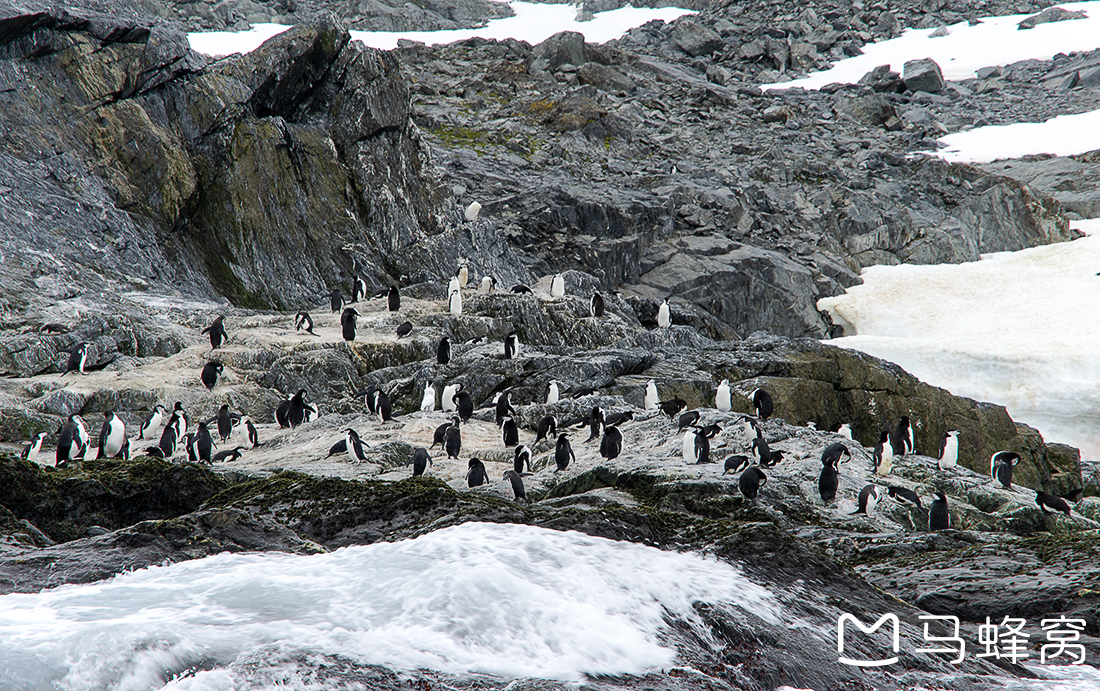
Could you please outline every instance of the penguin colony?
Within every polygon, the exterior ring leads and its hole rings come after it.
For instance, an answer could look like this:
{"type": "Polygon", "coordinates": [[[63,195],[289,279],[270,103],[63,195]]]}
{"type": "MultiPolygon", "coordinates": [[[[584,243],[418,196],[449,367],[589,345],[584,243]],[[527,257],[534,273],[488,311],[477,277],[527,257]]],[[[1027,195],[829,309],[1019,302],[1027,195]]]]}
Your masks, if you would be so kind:
{"type": "MultiPolygon", "coordinates": [[[[560,422],[551,414],[539,419],[531,447],[522,441],[510,391],[504,391],[494,402],[502,447],[514,450],[513,468],[502,475],[517,502],[528,502],[522,478],[533,474],[533,450],[549,455],[544,444],[551,444],[554,472],[564,472],[578,463],[567,429],[590,427],[589,443],[599,438],[599,455],[606,460],[616,459],[630,442],[619,428],[634,419],[634,411],[607,414],[597,405],[588,416],[560,422]]],[[[193,424],[179,401],[172,410],[158,403],[140,425],[136,441],[158,441],[135,452],[167,459],[184,452],[192,462],[234,462],[262,443],[253,420],[222,404],[213,418],[193,424]],[[219,444],[226,445],[236,432],[246,443],[214,453],[219,444]]],[[[745,396],[756,416],[740,415],[743,452],[725,458],[721,475],[735,474],[739,491],[746,499],[754,502],[767,487],[766,470],[784,461],[784,450],[771,449],[762,425],[775,412],[775,402],[767,390],[758,387],[745,396]]],[[[702,411],[681,412],[688,406],[682,398],[661,399],[656,380],[650,378],[641,394],[645,414],[666,415],[682,435],[682,463],[694,465],[714,464],[711,442],[724,431],[716,424],[701,425],[702,411]]],[[[439,445],[448,460],[462,460],[462,428],[474,414],[474,400],[459,381],[442,386],[439,408],[453,417],[437,427],[429,447],[417,446],[406,464],[414,477],[427,474],[432,466],[431,449],[439,445]]],[[[880,431],[870,459],[870,479],[889,478],[895,458],[918,453],[911,418],[902,416],[895,428],[880,431]]],[[[852,448],[863,451],[862,446],[836,441],[824,449],[818,487],[823,506],[837,502],[843,465],[853,461],[852,448]]],[[[920,496],[908,488],[869,482],[857,493],[853,515],[872,515],[887,498],[921,512],[925,510],[920,496]]],[[[84,418],[73,414],[56,432],[55,466],[86,459],[91,441],[84,418]]],[[[345,341],[356,340],[361,313],[350,305],[368,298],[366,282],[356,274],[348,302],[338,288],[324,295],[333,314],[339,313],[340,334],[345,341]]],[[[95,458],[131,458],[131,449],[124,422],[112,411],[106,411],[100,433],[95,458]]],[[[306,400],[306,390],[299,390],[278,405],[273,416],[281,428],[297,427],[319,415],[317,408],[306,400]]],[[[1001,450],[990,457],[989,478],[994,486],[1013,492],[1013,468],[1022,460],[1019,454],[1001,450]]],[[[352,427],[330,448],[329,457],[346,453],[351,462],[371,463],[370,447],[352,427]]],[[[383,422],[393,421],[392,403],[387,392],[373,386],[359,393],[368,412],[383,422]]],[[[447,288],[447,310],[454,315],[462,315],[462,292],[469,282],[469,268],[463,260],[447,288]]],[[[929,530],[945,530],[953,525],[946,494],[937,491],[926,512],[929,530]]],[[[958,465],[960,433],[953,429],[943,437],[936,466],[946,474],[958,465]]],[[[69,352],[61,377],[71,373],[88,374],[89,344],[81,342],[69,352]]],[[[484,462],[474,456],[468,459],[465,480],[470,488],[493,484],[484,462]]],[[[197,378],[207,390],[214,391],[226,370],[222,361],[210,359],[203,366],[197,378]]],[[[721,413],[733,412],[736,393],[726,378],[714,390],[714,408],[721,413]]],[[[209,336],[211,354],[230,340],[222,314],[200,333],[209,336]]],[[[1067,499],[1037,491],[1035,501],[1044,514],[1053,511],[1071,515],[1067,499]]],[[[23,449],[22,458],[37,463],[49,434],[37,433],[23,449]]],[[[394,285],[374,294],[371,299],[385,299],[388,312],[401,311],[400,290],[394,285]]],[[[504,359],[523,358],[520,337],[514,329],[504,338],[504,359]]],[[[426,416],[436,411],[436,382],[427,381],[419,411],[426,416]]],[[[451,361],[452,339],[445,333],[436,344],[436,364],[444,367],[451,361]]],[[[553,405],[561,400],[564,384],[553,379],[546,382],[542,404],[553,405]]],[[[295,331],[317,336],[314,319],[304,310],[295,314],[295,331]]],[[[589,299],[589,316],[597,320],[606,314],[605,298],[595,291],[589,299]]],[[[552,301],[565,297],[565,278],[559,273],[552,277],[547,295],[552,301]]],[[[671,312],[668,297],[658,306],[657,328],[671,329],[671,312]]],[[[472,289],[488,295],[496,290],[496,278],[486,275],[472,289]]],[[[398,339],[408,336],[415,328],[411,321],[403,321],[395,332],[398,339]]],[[[853,440],[851,426],[845,423],[834,432],[838,439],[853,440]]],[[[467,219],[474,222],[480,206],[472,203],[467,219]]],[[[515,285],[511,294],[532,293],[527,286],[515,285]]],[[[540,469],[549,464],[549,458],[538,463],[540,469]]],[[[593,391],[574,391],[574,397],[593,391]]]]}

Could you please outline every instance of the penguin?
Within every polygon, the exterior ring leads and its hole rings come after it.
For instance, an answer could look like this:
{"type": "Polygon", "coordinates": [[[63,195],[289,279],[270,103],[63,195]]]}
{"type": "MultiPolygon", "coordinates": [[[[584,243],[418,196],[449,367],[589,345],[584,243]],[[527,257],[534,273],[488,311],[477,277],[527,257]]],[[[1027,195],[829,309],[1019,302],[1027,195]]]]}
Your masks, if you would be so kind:
{"type": "Polygon", "coordinates": [[[682,432],[687,427],[695,426],[701,415],[699,411],[692,411],[681,414],[678,420],[678,432],[682,432]]]}
{"type": "Polygon", "coordinates": [[[894,486],[889,486],[887,490],[887,494],[901,504],[906,504],[913,505],[919,508],[923,508],[920,497],[913,491],[905,488],[894,486]]]}
{"type": "Polygon", "coordinates": [[[387,293],[387,303],[388,311],[393,312],[399,311],[400,307],[400,296],[399,289],[395,286],[390,286],[390,287],[387,293]]]}
{"type": "Polygon", "coordinates": [[[938,467],[942,470],[947,470],[956,466],[958,458],[958,435],[961,433],[957,430],[951,430],[946,433],[941,445],[941,453],[938,462],[938,467]]]}
{"type": "Polygon", "coordinates": [[[410,334],[413,329],[413,325],[409,321],[405,321],[398,326],[396,330],[396,334],[399,339],[410,334]]]}
{"type": "Polygon", "coordinates": [[[517,294],[530,294],[533,292],[530,287],[523,284],[517,284],[510,287],[510,292],[517,294]]]}
{"type": "Polygon", "coordinates": [[[186,450],[188,462],[197,463],[199,460],[196,444],[197,439],[195,434],[187,434],[184,439],[184,447],[186,450]]]}
{"type": "Polygon", "coordinates": [[[1071,508],[1068,503],[1064,498],[1045,493],[1041,491],[1036,491],[1036,502],[1045,515],[1048,513],[1047,508],[1062,512],[1067,516],[1071,515],[1071,508]]]}
{"type": "Polygon", "coordinates": [[[559,401],[560,395],[559,382],[556,380],[550,380],[547,386],[545,400],[545,405],[551,405],[555,404],[559,401]]]}
{"type": "Polygon", "coordinates": [[[294,427],[303,423],[305,403],[304,399],[306,392],[304,389],[300,389],[290,398],[287,416],[287,422],[290,427],[294,427]]]}
{"type": "Polygon", "coordinates": [[[310,422],[311,420],[319,415],[318,408],[306,402],[303,407],[303,422],[310,422]]]}
{"type": "Polygon", "coordinates": [[[46,323],[40,328],[40,332],[51,334],[65,334],[70,332],[70,329],[59,323],[46,323]]]}
{"type": "Polygon", "coordinates": [[[588,420],[588,424],[590,428],[590,434],[585,443],[590,442],[599,437],[605,421],[604,412],[600,406],[594,406],[588,420]]]}
{"type": "Polygon", "coordinates": [[[520,355],[521,344],[515,331],[513,329],[506,337],[504,343],[504,355],[505,359],[509,359],[518,358],[520,355]]]}
{"type": "Polygon", "coordinates": [[[448,459],[458,459],[461,449],[461,435],[459,427],[455,425],[452,425],[447,427],[444,433],[443,449],[447,455],[448,459]]]}
{"type": "Polygon", "coordinates": [[[331,312],[336,313],[340,311],[345,303],[344,299],[339,289],[335,289],[322,297],[329,297],[331,312]]]}
{"type": "Polygon", "coordinates": [[[423,476],[428,466],[432,463],[428,450],[422,447],[416,447],[407,465],[411,464],[413,467],[412,477],[416,477],[423,476]]]}
{"type": "Polygon", "coordinates": [[[376,400],[376,411],[380,418],[380,422],[386,422],[393,421],[392,412],[392,406],[390,397],[384,391],[378,390],[376,400]]]}
{"type": "Polygon", "coordinates": [[[212,461],[212,449],[214,445],[207,426],[205,422],[199,422],[197,431],[194,436],[194,442],[199,460],[209,463],[212,461]]]}
{"type": "Polygon", "coordinates": [[[124,437],[123,442],[119,450],[114,457],[122,459],[128,461],[130,460],[130,445],[128,437],[124,437]]]}
{"type": "Polygon", "coordinates": [[[430,413],[434,412],[435,408],[436,394],[435,389],[430,381],[425,384],[420,410],[424,413],[430,413]]]}
{"type": "MultiPolygon", "coordinates": [[[[626,422],[634,420],[634,411],[623,411],[625,412],[615,413],[606,417],[603,421],[606,426],[617,426],[626,422]]],[[[602,409],[601,411],[601,417],[602,415],[602,409]]]]}
{"type": "Polygon", "coordinates": [[[453,315],[462,315],[462,299],[460,290],[456,289],[450,292],[449,297],[449,312],[453,315]]]}
{"type": "Polygon", "coordinates": [[[47,432],[40,432],[34,436],[28,444],[24,448],[21,453],[21,459],[31,462],[37,462],[37,458],[42,446],[42,444],[47,435],[47,432]]]}
{"type": "Polygon", "coordinates": [[[455,290],[460,290],[461,288],[458,277],[457,272],[449,281],[447,289],[445,294],[448,296],[455,290]]]}
{"type": "Polygon", "coordinates": [[[468,471],[465,477],[468,487],[471,488],[487,484],[488,480],[488,474],[483,462],[474,457],[469,460],[468,467],[468,471]]]}
{"type": "Polygon", "coordinates": [[[361,299],[365,299],[367,295],[367,287],[365,281],[357,275],[353,275],[353,286],[352,295],[349,304],[353,304],[358,303],[361,299]]]}
{"type": "Polygon", "coordinates": [[[772,414],[774,410],[773,400],[768,392],[762,389],[758,388],[751,395],[751,399],[757,416],[762,420],[767,420],[772,414]]]}
{"type": "Polygon", "coordinates": [[[481,279],[479,286],[478,292],[485,294],[491,294],[494,290],[496,286],[496,281],[494,277],[487,275],[481,279]]]}
{"type": "Polygon", "coordinates": [[[437,364],[442,365],[447,365],[450,360],[450,342],[447,336],[443,334],[437,346],[437,350],[436,354],[437,358],[437,364]]]}
{"type": "Polygon", "coordinates": [[[883,430],[880,434],[880,439],[875,448],[873,454],[873,471],[876,475],[884,477],[890,474],[892,467],[892,461],[895,453],[894,448],[891,442],[889,430],[883,430]]]}
{"type": "Polygon", "coordinates": [[[556,436],[558,424],[556,418],[551,415],[547,415],[539,420],[536,429],[536,435],[535,444],[549,436],[551,437],[556,436]]]}
{"type": "Polygon", "coordinates": [[[85,368],[87,357],[87,350],[88,344],[82,342],[72,350],[69,353],[65,368],[61,375],[62,377],[70,372],[79,371],[81,375],[86,375],[85,368]]]}
{"type": "Polygon", "coordinates": [[[819,476],[819,493],[823,504],[827,505],[835,499],[839,484],[837,461],[835,458],[823,455],[822,460],[823,467],[819,476]]]}
{"type": "Polygon", "coordinates": [[[657,314],[657,323],[659,328],[666,329],[670,328],[671,322],[671,315],[669,303],[669,299],[665,298],[660,306],[659,306],[657,314]]]}
{"type": "Polygon", "coordinates": [[[908,416],[902,416],[895,431],[895,435],[891,440],[895,455],[899,456],[913,453],[915,447],[912,426],[908,416]]]}
{"type": "Polygon", "coordinates": [[[238,446],[231,450],[220,451],[213,456],[213,462],[232,462],[237,460],[243,456],[242,451],[244,447],[238,446]]]}
{"type": "Polygon", "coordinates": [[[761,467],[770,467],[775,465],[783,459],[783,452],[779,451],[772,451],[766,441],[763,437],[755,437],[752,442],[751,448],[756,454],[758,462],[761,467]]]}
{"type": "Polygon", "coordinates": [[[594,292],[590,298],[589,304],[590,312],[590,316],[594,318],[600,318],[604,316],[605,312],[605,300],[599,292],[594,292]]]}
{"type": "Polygon", "coordinates": [[[693,464],[697,461],[696,454],[696,443],[697,431],[694,427],[690,427],[684,434],[682,440],[682,456],[684,464],[693,464]]]}
{"type": "Polygon", "coordinates": [[[177,439],[181,439],[186,434],[189,420],[181,402],[177,401],[174,405],[173,411],[168,423],[170,425],[174,425],[176,428],[177,439]]]}
{"type": "Polygon", "coordinates": [[[658,406],[662,413],[668,416],[670,420],[680,413],[687,405],[683,399],[676,398],[668,401],[660,402],[658,406]]]}
{"type": "Polygon", "coordinates": [[[345,432],[345,444],[346,452],[352,457],[352,461],[358,463],[367,462],[365,451],[361,440],[355,429],[349,428],[345,432]]]}
{"type": "Polygon", "coordinates": [[[162,453],[162,458],[171,458],[175,453],[178,441],[181,437],[177,434],[178,427],[174,425],[170,424],[164,426],[158,445],[162,453]]]}
{"type": "Polygon", "coordinates": [[[451,420],[440,425],[436,428],[433,434],[433,441],[429,448],[429,449],[434,448],[437,444],[442,447],[447,429],[453,426],[457,428],[460,424],[458,417],[454,416],[451,420]]]}
{"type": "Polygon", "coordinates": [[[555,274],[551,280],[550,289],[550,296],[555,299],[562,298],[565,294],[565,284],[563,275],[559,273],[560,274],[555,274]]]}
{"type": "Polygon", "coordinates": [[[655,380],[651,379],[647,382],[644,398],[644,410],[656,410],[658,403],[658,394],[655,380]]]}
{"type": "Polygon", "coordinates": [[[991,470],[991,478],[994,483],[999,483],[1006,490],[1012,490],[1013,467],[1021,460],[1019,454],[1012,452],[1002,451],[994,454],[991,458],[990,464],[991,470]]]}
{"type": "Polygon", "coordinates": [[[104,416],[105,420],[100,432],[97,459],[116,457],[120,451],[125,440],[125,426],[122,420],[112,411],[105,411],[104,416]]]}
{"type": "Polygon", "coordinates": [[[848,460],[851,460],[851,454],[849,449],[843,444],[839,442],[835,442],[824,449],[822,453],[821,460],[823,466],[832,465],[837,468],[843,461],[840,459],[847,454],[848,460]]]}
{"type": "Polygon", "coordinates": [[[258,433],[256,428],[251,419],[247,416],[243,416],[240,420],[246,428],[247,439],[252,449],[261,445],[258,439],[258,433]]]}
{"type": "Polygon", "coordinates": [[[741,415],[742,428],[745,436],[751,439],[761,437],[763,436],[762,428],[759,422],[753,417],[746,415],[741,415]]]}
{"type": "Polygon", "coordinates": [[[288,399],[281,402],[276,408],[274,415],[276,421],[280,428],[286,428],[290,427],[288,416],[290,403],[288,399]]]}
{"type": "Polygon", "coordinates": [[[736,472],[742,468],[747,468],[750,464],[750,457],[743,455],[732,455],[724,461],[724,469],[722,474],[724,475],[731,472],[736,472]]]}
{"type": "Polygon", "coordinates": [[[346,432],[345,434],[345,438],[332,445],[326,458],[331,457],[335,455],[347,453],[348,451],[346,432]]]}
{"type": "Polygon", "coordinates": [[[228,336],[224,328],[224,316],[218,316],[211,325],[202,331],[203,334],[209,334],[209,338],[211,346],[211,352],[221,346],[224,341],[228,340],[228,336]]]}
{"type": "Polygon", "coordinates": [[[694,443],[694,448],[695,464],[708,464],[712,462],[710,459],[710,443],[708,434],[703,430],[698,430],[695,436],[694,443]]]}
{"type": "Polygon", "coordinates": [[[76,460],[82,457],[84,453],[84,447],[80,439],[79,428],[74,420],[74,416],[70,416],[69,420],[63,425],[59,433],[55,459],[55,467],[63,467],[69,460],[76,460]]]}
{"type": "Polygon", "coordinates": [[[873,484],[869,484],[862,488],[858,496],[858,509],[849,515],[864,514],[870,516],[874,511],[877,504],[881,497],[881,491],[879,487],[873,484]]]}
{"type": "Polygon", "coordinates": [[[472,223],[476,221],[482,206],[479,202],[473,201],[465,208],[464,215],[466,221],[472,223]]]}
{"type": "Polygon", "coordinates": [[[474,410],[474,406],[472,398],[466,391],[461,390],[455,395],[456,409],[459,417],[465,424],[472,415],[474,410]]]}
{"type": "Polygon", "coordinates": [[[460,260],[459,267],[456,273],[460,289],[464,289],[468,286],[469,273],[467,260],[463,258],[460,260]]]}
{"type": "Polygon", "coordinates": [[[350,307],[343,310],[340,319],[343,339],[347,341],[354,341],[356,336],[356,321],[360,314],[353,308],[350,307]]]}
{"type": "Polygon", "coordinates": [[[77,426],[77,435],[81,444],[82,449],[79,457],[82,461],[88,448],[90,441],[90,437],[83,419],[80,415],[72,415],[68,418],[77,426]]]}
{"type": "Polygon", "coordinates": [[[843,423],[838,427],[837,434],[850,440],[853,440],[852,434],[851,427],[849,423],[843,423]]]}
{"type": "Polygon", "coordinates": [[[754,500],[757,498],[760,486],[766,484],[767,478],[763,470],[756,466],[750,466],[740,475],[738,483],[741,492],[747,499],[754,500]]]}
{"type": "Polygon", "coordinates": [[[363,396],[364,400],[364,404],[369,414],[374,414],[378,411],[376,406],[378,391],[377,387],[372,383],[370,383],[365,391],[354,394],[355,397],[363,396]]]}
{"type": "Polygon", "coordinates": [[[224,366],[218,361],[208,361],[204,366],[200,374],[200,378],[204,386],[212,391],[216,384],[218,376],[223,372],[224,366]]]}
{"type": "Polygon", "coordinates": [[[518,473],[523,474],[524,466],[526,465],[528,471],[531,471],[531,467],[530,463],[531,459],[531,455],[527,446],[521,444],[516,447],[513,459],[513,469],[518,473]]]}
{"type": "Polygon", "coordinates": [[[506,448],[518,445],[518,428],[513,418],[508,417],[503,420],[501,428],[503,442],[506,448]]]}
{"type": "Polygon", "coordinates": [[[220,440],[224,443],[231,435],[233,427],[233,420],[227,404],[223,404],[219,409],[216,419],[217,421],[217,428],[220,440]]]}
{"type": "Polygon", "coordinates": [[[563,471],[567,469],[571,461],[575,463],[576,459],[566,434],[562,433],[558,437],[555,450],[555,461],[557,471],[563,471]]]}
{"type": "Polygon", "coordinates": [[[522,480],[519,474],[514,472],[512,469],[504,473],[503,478],[509,481],[516,501],[530,504],[526,497],[525,491],[522,480]]]}
{"type": "Polygon", "coordinates": [[[144,455],[160,459],[164,459],[165,458],[163,450],[158,446],[150,446],[145,448],[143,452],[144,455]]]}
{"type": "Polygon", "coordinates": [[[622,434],[617,427],[611,426],[605,427],[599,450],[601,457],[607,460],[611,460],[617,457],[621,453],[623,438],[622,434]]]}
{"type": "Polygon", "coordinates": [[[456,404],[454,398],[462,389],[462,383],[455,383],[444,386],[441,398],[441,410],[444,412],[453,412],[456,408],[456,404]]]}
{"type": "Polygon", "coordinates": [[[313,330],[314,324],[311,316],[307,312],[301,311],[295,315],[295,323],[296,331],[301,331],[303,330],[312,335],[316,336],[313,330]]]}
{"type": "Polygon", "coordinates": [[[715,403],[716,409],[723,412],[728,412],[732,410],[732,399],[728,379],[723,379],[717,388],[715,403]]]}
{"type": "Polygon", "coordinates": [[[500,428],[506,418],[517,415],[515,410],[510,403],[510,391],[505,391],[500,394],[497,399],[495,405],[495,424],[500,428]]]}
{"type": "Polygon", "coordinates": [[[165,406],[161,404],[157,404],[151,413],[144,421],[140,427],[139,432],[139,439],[151,438],[152,434],[157,430],[164,421],[167,414],[165,406]],[[150,437],[145,437],[147,433],[150,437]]]}
{"type": "Polygon", "coordinates": [[[947,499],[943,492],[936,492],[936,498],[932,503],[929,515],[929,530],[944,530],[950,528],[951,522],[947,499]]]}

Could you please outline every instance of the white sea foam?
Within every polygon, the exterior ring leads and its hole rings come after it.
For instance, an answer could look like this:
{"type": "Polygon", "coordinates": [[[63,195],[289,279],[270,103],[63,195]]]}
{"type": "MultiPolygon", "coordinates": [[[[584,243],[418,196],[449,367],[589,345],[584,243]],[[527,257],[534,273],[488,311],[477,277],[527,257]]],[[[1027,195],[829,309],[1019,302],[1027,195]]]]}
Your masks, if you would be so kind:
{"type": "MultiPolygon", "coordinates": [[[[433,45],[450,43],[476,37],[500,40],[514,38],[536,45],[558,32],[571,31],[582,33],[588,43],[602,43],[622,37],[628,30],[655,20],[670,22],[686,14],[695,14],[690,10],[673,7],[647,8],[624,7],[594,14],[591,20],[579,23],[576,18],[578,8],[573,5],[513,1],[508,3],[514,12],[514,16],[488,21],[484,27],[458,30],[389,32],[350,31],[352,38],[372,47],[389,50],[396,47],[399,40],[405,39],[433,45]]],[[[215,56],[250,52],[266,40],[290,28],[286,25],[270,24],[255,24],[252,30],[243,32],[195,32],[188,35],[191,47],[198,52],[215,56]]]]}
{"type": "MultiPolygon", "coordinates": [[[[956,394],[1005,405],[1014,419],[1037,427],[1047,440],[1060,441],[1080,447],[1085,458],[1100,459],[1100,431],[1095,424],[1100,412],[1100,319],[1100,239],[1100,232],[1075,241],[986,256],[977,262],[954,265],[870,266],[862,272],[863,283],[849,289],[845,294],[820,300],[818,305],[846,324],[846,337],[828,341],[838,346],[856,349],[895,362],[925,382],[946,388],[956,394]]],[[[1074,222],[1077,229],[1100,231],[1100,220],[1074,222]]]]}
{"type": "Polygon", "coordinates": [[[393,668],[573,680],[592,674],[641,673],[672,664],[675,653],[661,644],[666,616],[694,621],[692,602],[730,603],[759,618],[777,624],[780,611],[770,594],[725,563],[693,554],[666,552],[646,546],[527,526],[469,523],[406,541],[347,548],[315,557],[279,554],[223,555],[125,574],[106,582],[0,597],[0,688],[16,690],[63,689],[79,690],[160,688],[171,676],[193,667],[205,669],[172,681],[169,689],[237,689],[242,669],[270,668],[292,688],[310,688],[310,666],[299,661],[324,657],[393,668]]]}

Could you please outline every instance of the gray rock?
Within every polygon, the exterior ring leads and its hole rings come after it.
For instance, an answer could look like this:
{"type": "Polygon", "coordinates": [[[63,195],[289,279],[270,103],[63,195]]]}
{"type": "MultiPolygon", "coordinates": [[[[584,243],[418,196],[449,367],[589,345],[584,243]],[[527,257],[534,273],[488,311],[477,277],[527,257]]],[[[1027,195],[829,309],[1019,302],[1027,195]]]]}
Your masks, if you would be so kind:
{"type": "Polygon", "coordinates": [[[876,92],[892,92],[899,93],[905,90],[905,85],[901,78],[900,74],[891,70],[889,65],[882,65],[877,67],[859,79],[858,84],[862,86],[867,86],[876,92]]]}
{"type": "Polygon", "coordinates": [[[710,28],[690,19],[680,19],[672,24],[672,39],[684,52],[691,56],[707,55],[722,47],[723,43],[721,36],[710,28]]]}
{"type": "Polygon", "coordinates": [[[898,114],[892,104],[881,94],[876,93],[871,95],[848,97],[838,96],[833,106],[834,110],[838,115],[849,118],[854,121],[867,126],[880,126],[898,114]]]}
{"type": "Polygon", "coordinates": [[[531,50],[534,58],[546,60],[551,70],[556,69],[567,63],[577,66],[583,65],[587,61],[586,54],[586,47],[583,34],[568,31],[556,34],[537,45],[531,50]]]}
{"type": "Polygon", "coordinates": [[[1059,7],[1050,7],[1037,14],[1028,17],[1020,21],[1017,25],[1019,30],[1031,29],[1040,24],[1086,18],[1089,15],[1084,11],[1069,11],[1059,7]]]}
{"type": "Polygon", "coordinates": [[[937,93],[942,91],[945,83],[939,65],[929,58],[915,60],[907,61],[904,65],[902,77],[906,89],[913,92],[922,92],[937,93]]]}
{"type": "Polygon", "coordinates": [[[636,86],[635,82],[620,71],[613,67],[593,62],[589,62],[581,66],[577,71],[578,81],[582,84],[590,84],[603,91],[616,92],[630,92],[635,90],[636,86]]]}

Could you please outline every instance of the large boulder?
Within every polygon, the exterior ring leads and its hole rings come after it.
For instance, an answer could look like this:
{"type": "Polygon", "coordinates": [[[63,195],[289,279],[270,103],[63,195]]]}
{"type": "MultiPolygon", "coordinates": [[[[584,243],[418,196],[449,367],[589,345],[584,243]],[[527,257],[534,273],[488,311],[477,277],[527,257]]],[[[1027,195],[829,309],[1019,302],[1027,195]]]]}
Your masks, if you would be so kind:
{"type": "Polygon", "coordinates": [[[902,77],[906,89],[913,92],[924,91],[922,92],[938,93],[944,88],[945,82],[939,65],[933,60],[929,58],[906,61],[903,68],[902,77]]]}

